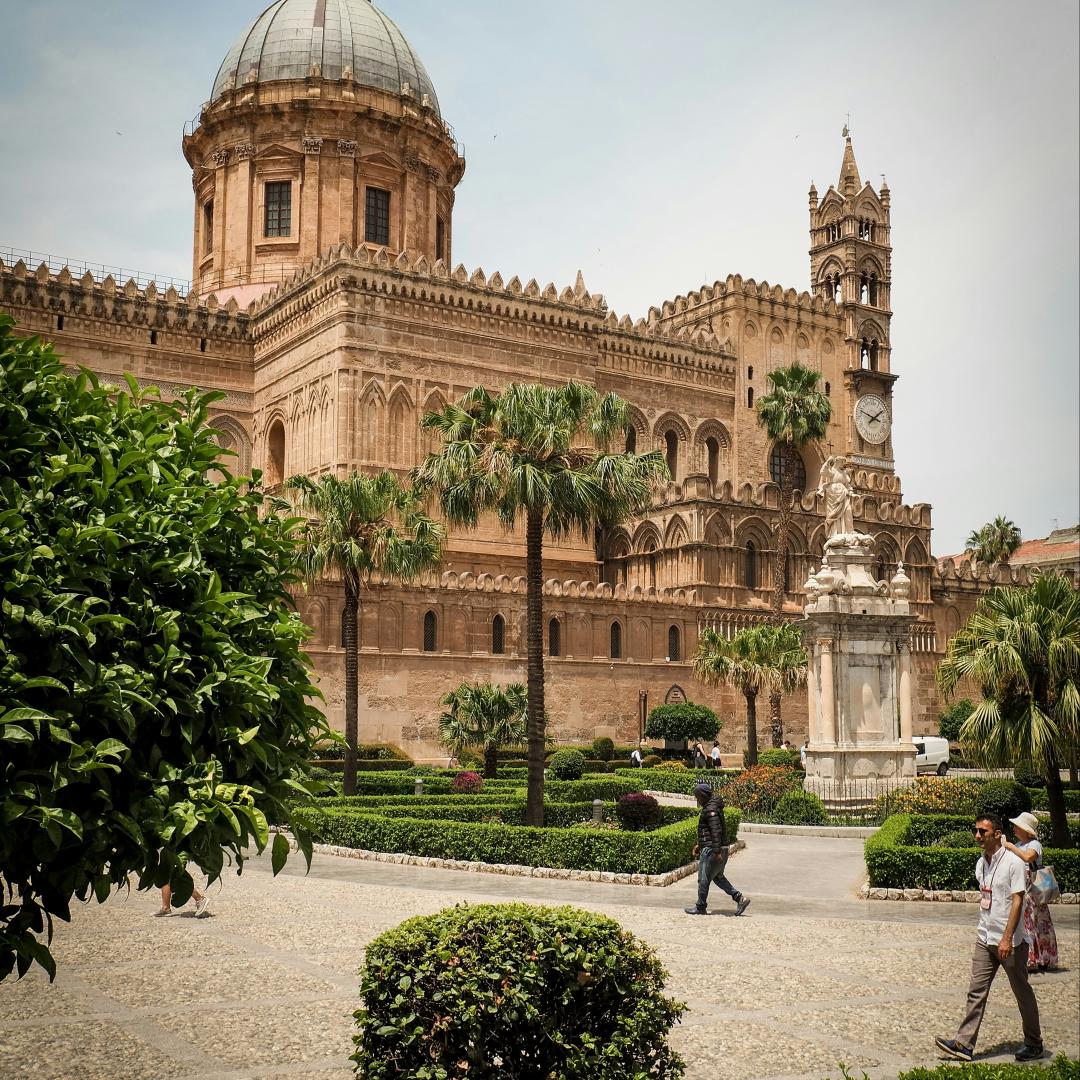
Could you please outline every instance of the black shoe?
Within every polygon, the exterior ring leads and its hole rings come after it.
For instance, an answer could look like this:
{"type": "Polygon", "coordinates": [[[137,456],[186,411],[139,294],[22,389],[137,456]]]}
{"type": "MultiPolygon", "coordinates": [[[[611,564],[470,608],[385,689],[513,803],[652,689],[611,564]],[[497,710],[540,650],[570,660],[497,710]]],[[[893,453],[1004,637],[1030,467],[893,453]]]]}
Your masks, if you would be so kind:
{"type": "Polygon", "coordinates": [[[1038,1060],[1045,1056],[1045,1051],[1043,1047],[1036,1048],[1026,1044],[1014,1055],[1016,1061],[1025,1061],[1038,1060]]]}
{"type": "Polygon", "coordinates": [[[743,915],[746,910],[751,903],[751,899],[742,895],[737,902],[735,913],[736,917],[743,915]]]}
{"type": "Polygon", "coordinates": [[[973,1050],[953,1040],[944,1039],[939,1037],[935,1037],[935,1043],[940,1050],[954,1058],[962,1061],[969,1062],[973,1061],[973,1050]]]}
{"type": "Polygon", "coordinates": [[[684,912],[689,915],[707,915],[707,908],[702,908],[697,906],[684,908],[684,912]]]}

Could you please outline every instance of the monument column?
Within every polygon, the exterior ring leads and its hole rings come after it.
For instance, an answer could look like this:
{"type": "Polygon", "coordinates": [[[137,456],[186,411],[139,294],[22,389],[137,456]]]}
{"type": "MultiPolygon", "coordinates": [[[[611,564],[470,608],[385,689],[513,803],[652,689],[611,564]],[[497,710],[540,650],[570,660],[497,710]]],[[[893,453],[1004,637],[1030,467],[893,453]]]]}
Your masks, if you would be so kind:
{"type": "Polygon", "coordinates": [[[820,718],[817,703],[817,665],[819,661],[816,644],[811,646],[811,653],[807,667],[808,734],[808,739],[816,744],[820,738],[820,718]]]}
{"type": "Polygon", "coordinates": [[[836,745],[835,704],[835,691],[833,669],[833,650],[834,642],[830,639],[820,639],[816,644],[820,654],[821,724],[821,734],[822,742],[829,745],[836,745]]]}
{"type": "Polygon", "coordinates": [[[897,642],[899,678],[899,694],[900,738],[901,742],[907,744],[912,742],[912,693],[911,654],[910,643],[906,641],[897,642]]]}

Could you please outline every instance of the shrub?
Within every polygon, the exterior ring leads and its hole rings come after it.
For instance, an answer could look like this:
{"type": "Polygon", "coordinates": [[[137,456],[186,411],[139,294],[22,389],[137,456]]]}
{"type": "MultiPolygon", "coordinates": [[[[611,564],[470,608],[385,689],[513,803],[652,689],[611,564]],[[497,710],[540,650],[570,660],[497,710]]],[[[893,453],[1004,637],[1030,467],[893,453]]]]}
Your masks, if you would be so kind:
{"type": "Polygon", "coordinates": [[[881,819],[897,813],[933,814],[938,813],[974,813],[979,791],[984,781],[972,778],[954,778],[931,776],[917,778],[911,786],[882,794],[876,801],[876,807],[881,819]]]}
{"type": "Polygon", "coordinates": [[[800,767],[801,763],[800,753],[796,750],[791,751],[779,748],[769,748],[758,753],[758,764],[762,765],[777,766],[800,767]]]}
{"type": "Polygon", "coordinates": [[[722,725],[714,711],[706,707],[689,702],[659,705],[652,709],[646,722],[645,737],[651,739],[664,739],[674,741],[693,739],[715,739],[722,725]]]}
{"type": "Polygon", "coordinates": [[[1044,774],[1029,762],[1020,762],[1014,767],[1013,774],[1015,781],[1028,788],[1036,788],[1045,787],[1046,781],[1044,774]]]}
{"type": "Polygon", "coordinates": [[[611,760],[615,755],[615,746],[614,741],[610,738],[605,736],[594,739],[592,745],[592,749],[594,758],[607,762],[611,760]]]}
{"type": "Polygon", "coordinates": [[[616,798],[631,791],[640,791],[643,785],[639,770],[635,770],[636,775],[631,778],[606,775],[602,777],[587,777],[574,781],[549,780],[545,785],[545,796],[552,801],[587,801],[597,799],[607,800],[616,798]]]}
{"type": "Polygon", "coordinates": [[[482,755],[473,750],[464,747],[456,756],[459,764],[464,768],[469,769],[482,768],[484,764],[482,755]]]}
{"type": "Polygon", "coordinates": [[[717,786],[727,804],[741,808],[747,815],[770,815],[783,794],[800,784],[800,779],[792,769],[785,767],[758,765],[722,780],[717,786]]]}
{"type": "MultiPolygon", "coordinates": [[[[575,829],[616,831],[620,828],[616,822],[606,821],[597,821],[590,819],[575,823],[569,827],[575,829]]],[[[547,808],[544,812],[547,813],[547,808]]]]}
{"type": "Polygon", "coordinates": [[[643,758],[642,767],[652,769],[659,765],[663,762],[663,758],[656,754],[648,754],[643,758]]]}
{"type": "Polygon", "coordinates": [[[666,760],[658,763],[654,768],[657,771],[666,771],[683,772],[688,771],[688,767],[683,761],[677,760],[666,760]]]}
{"type": "Polygon", "coordinates": [[[507,904],[454,907],[432,915],[410,919],[368,944],[361,976],[362,1008],[356,1012],[356,1071],[370,1080],[392,1080],[406,1075],[437,1080],[465,1075],[557,1076],[566,1080],[622,1080],[629,1075],[671,1080],[684,1076],[684,1062],[667,1044],[667,1034],[686,1007],[662,994],[666,974],[652,950],[605,916],[573,909],[507,904]],[[501,1059],[510,1072],[493,1071],[501,1059]]]}
{"type": "MultiPolygon", "coordinates": [[[[1048,810],[1048,796],[1045,787],[1028,790],[1032,798],[1033,810],[1048,810]]],[[[1080,813],[1080,791],[1067,789],[1063,793],[1067,813],[1080,813]]]]}
{"type": "Polygon", "coordinates": [[[1032,807],[1031,795],[1025,787],[1013,780],[992,780],[981,787],[976,802],[976,814],[995,813],[1000,817],[1003,824],[1007,827],[1008,821],[1022,812],[1030,811],[1032,807]]]}
{"type": "Polygon", "coordinates": [[[963,848],[976,850],[977,846],[971,829],[960,829],[944,833],[934,841],[934,846],[950,848],[963,848]]]}
{"type": "Polygon", "coordinates": [[[578,750],[563,749],[555,752],[548,761],[548,768],[553,778],[561,780],[579,780],[584,772],[586,759],[578,750]]]}
{"type": "Polygon", "coordinates": [[[412,776],[427,776],[437,774],[439,771],[436,766],[428,764],[415,764],[405,770],[406,774],[412,776]]]}
{"type": "Polygon", "coordinates": [[[1029,1065],[1009,1062],[997,1063],[986,1063],[944,1064],[934,1067],[920,1067],[900,1073],[897,1080],[1034,1080],[1080,1080],[1080,1062],[1061,1053],[1046,1068],[1034,1068],[1029,1065]]]}
{"type": "Polygon", "coordinates": [[[483,779],[478,773],[471,771],[464,771],[455,776],[452,782],[452,787],[455,792],[467,794],[475,794],[480,792],[484,783],[483,779]]]}
{"type": "Polygon", "coordinates": [[[785,792],[778,800],[773,815],[776,822],[789,825],[827,825],[829,820],[825,805],[816,794],[796,789],[792,789],[785,792]]]}
{"type": "Polygon", "coordinates": [[[970,700],[965,698],[955,702],[939,713],[939,736],[953,742],[960,741],[960,731],[963,724],[974,711],[974,705],[970,700]]]}
{"type": "Polygon", "coordinates": [[[654,797],[641,793],[627,793],[616,802],[616,814],[622,828],[630,830],[650,829],[657,824],[661,816],[660,805],[654,797]]]}

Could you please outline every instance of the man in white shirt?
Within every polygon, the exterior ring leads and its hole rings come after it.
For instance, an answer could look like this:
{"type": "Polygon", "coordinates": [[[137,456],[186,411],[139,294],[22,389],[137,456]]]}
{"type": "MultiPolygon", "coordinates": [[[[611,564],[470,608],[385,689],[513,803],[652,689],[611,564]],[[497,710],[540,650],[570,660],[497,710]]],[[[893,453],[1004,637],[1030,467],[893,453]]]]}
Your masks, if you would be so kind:
{"type": "Polygon", "coordinates": [[[1024,936],[1021,914],[1026,887],[1025,862],[1002,846],[1003,824],[996,815],[986,814],[975,823],[975,840],[983,852],[977,861],[975,875],[980,889],[980,913],[965,1017],[954,1039],[934,1038],[938,1048],[950,1056],[965,1061],[971,1060],[993,980],[999,967],[1004,968],[1020,1012],[1023,1026],[1024,1046],[1014,1056],[1019,1061],[1034,1060],[1044,1055],[1037,1001],[1028,980],[1027,965],[1028,943],[1024,936]]]}

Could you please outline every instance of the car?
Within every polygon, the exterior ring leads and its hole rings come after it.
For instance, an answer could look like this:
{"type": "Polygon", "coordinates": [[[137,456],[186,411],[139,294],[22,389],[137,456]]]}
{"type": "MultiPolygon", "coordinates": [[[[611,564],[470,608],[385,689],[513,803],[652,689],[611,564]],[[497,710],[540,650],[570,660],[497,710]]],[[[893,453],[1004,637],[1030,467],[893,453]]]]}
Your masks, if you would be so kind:
{"type": "Polygon", "coordinates": [[[916,774],[935,773],[940,776],[945,776],[949,768],[950,752],[949,740],[941,737],[926,736],[913,739],[916,749],[916,774]]]}

